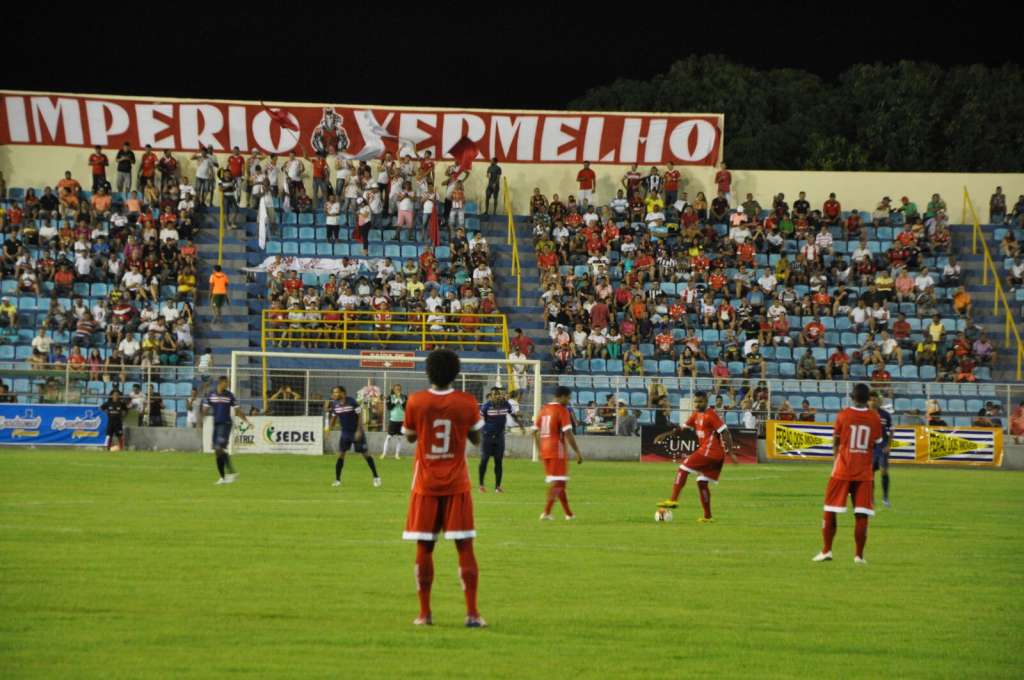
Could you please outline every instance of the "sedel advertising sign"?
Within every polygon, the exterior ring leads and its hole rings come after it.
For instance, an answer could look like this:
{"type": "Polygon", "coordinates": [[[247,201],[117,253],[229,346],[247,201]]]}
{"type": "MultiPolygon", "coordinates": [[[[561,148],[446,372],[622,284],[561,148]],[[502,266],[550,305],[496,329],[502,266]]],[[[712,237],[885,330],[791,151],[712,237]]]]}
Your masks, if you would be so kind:
{"type": "MultiPolygon", "coordinates": [[[[229,453],[234,454],[256,454],[279,453],[310,455],[321,455],[323,451],[323,419],[318,417],[294,416],[249,416],[250,425],[236,418],[231,434],[229,453]]],[[[203,446],[205,452],[213,452],[212,438],[213,428],[213,417],[206,417],[203,426],[203,446]]]]}

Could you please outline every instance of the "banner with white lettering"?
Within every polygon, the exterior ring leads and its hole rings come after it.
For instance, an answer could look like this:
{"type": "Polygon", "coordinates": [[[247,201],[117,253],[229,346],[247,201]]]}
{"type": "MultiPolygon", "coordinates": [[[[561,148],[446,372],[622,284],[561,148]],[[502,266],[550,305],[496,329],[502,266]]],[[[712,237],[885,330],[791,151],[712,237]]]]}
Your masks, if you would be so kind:
{"type": "Polygon", "coordinates": [[[627,114],[621,113],[427,109],[245,102],[203,101],[0,91],[0,144],[44,145],[116,148],[127,142],[136,150],[150,144],[156,150],[196,151],[203,145],[224,153],[236,146],[245,153],[258,149],[271,154],[336,152],[354,160],[410,155],[451,158],[449,151],[465,137],[477,147],[477,157],[513,163],[583,163],[658,165],[671,161],[676,164],[709,166],[717,164],[723,127],[722,114],[627,114]]]}
{"type": "MultiPolygon", "coordinates": [[[[313,455],[323,455],[323,418],[302,416],[288,417],[249,416],[250,425],[236,418],[231,433],[229,452],[233,454],[256,454],[279,453],[313,455]]],[[[209,453],[213,452],[213,417],[207,416],[203,423],[203,451],[209,453]]]]}

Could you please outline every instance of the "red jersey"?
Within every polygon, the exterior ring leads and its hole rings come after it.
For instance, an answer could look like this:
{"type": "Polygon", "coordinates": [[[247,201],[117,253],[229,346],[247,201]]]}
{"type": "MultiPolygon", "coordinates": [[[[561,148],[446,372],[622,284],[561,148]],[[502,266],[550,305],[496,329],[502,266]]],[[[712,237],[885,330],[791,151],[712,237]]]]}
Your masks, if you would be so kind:
{"type": "Polygon", "coordinates": [[[707,407],[704,412],[694,411],[684,425],[692,428],[696,431],[698,439],[698,445],[694,453],[715,459],[724,459],[725,455],[720,439],[717,435],[727,429],[725,424],[715,410],[711,407],[707,407]]]}
{"type": "Polygon", "coordinates": [[[318,157],[311,160],[312,172],[314,178],[324,179],[327,175],[327,162],[323,157],[318,157]]]}
{"type": "Polygon", "coordinates": [[[883,432],[881,420],[876,411],[863,407],[849,407],[839,413],[834,426],[833,436],[839,442],[838,453],[834,461],[832,478],[849,481],[869,481],[873,479],[872,462],[872,455],[874,444],[883,442],[883,432]]]}
{"type": "Polygon", "coordinates": [[[721,170],[716,173],[714,180],[717,186],[718,191],[729,194],[731,186],[731,173],[727,170],[721,170]]]}
{"type": "Polygon", "coordinates": [[[585,168],[578,171],[577,179],[581,190],[593,190],[596,178],[596,173],[591,169],[585,168]]]}
{"type": "Polygon", "coordinates": [[[150,178],[153,177],[158,159],[156,154],[152,152],[148,152],[143,155],[141,161],[141,173],[142,177],[150,178]]]}
{"type": "Polygon", "coordinates": [[[567,408],[558,402],[552,402],[543,406],[535,419],[534,426],[539,432],[540,440],[540,458],[545,459],[567,458],[567,452],[564,441],[564,433],[572,429],[572,421],[571,416],[567,408]]]}
{"type": "MultiPolygon", "coordinates": [[[[228,168],[232,176],[233,177],[237,178],[242,176],[244,172],[245,160],[242,155],[233,155],[228,158],[228,168]]],[[[314,177],[315,173],[315,161],[314,164],[314,177]]]]}
{"type": "Polygon", "coordinates": [[[430,496],[449,496],[470,491],[470,482],[466,462],[466,443],[469,432],[481,429],[484,423],[477,400],[470,394],[452,389],[444,390],[429,389],[412,394],[407,402],[402,430],[404,434],[417,434],[412,491],[416,494],[430,496]]]}
{"type": "Polygon", "coordinates": [[[677,191],[679,182],[681,176],[679,170],[672,170],[666,172],[663,177],[665,191],[677,191]]]}
{"type": "Polygon", "coordinates": [[[106,156],[102,154],[94,154],[96,153],[90,155],[89,159],[89,163],[92,169],[93,176],[101,176],[105,174],[105,169],[108,164],[108,160],[106,156]]]}

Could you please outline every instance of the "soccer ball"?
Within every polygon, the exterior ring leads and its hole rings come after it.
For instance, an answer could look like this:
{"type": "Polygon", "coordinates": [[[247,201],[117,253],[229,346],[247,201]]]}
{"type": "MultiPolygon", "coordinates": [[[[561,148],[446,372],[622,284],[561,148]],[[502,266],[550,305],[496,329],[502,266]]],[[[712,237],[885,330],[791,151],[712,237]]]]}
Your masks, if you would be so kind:
{"type": "Polygon", "coordinates": [[[656,510],[655,517],[655,522],[665,522],[672,521],[673,517],[672,511],[667,508],[660,508],[656,510]]]}

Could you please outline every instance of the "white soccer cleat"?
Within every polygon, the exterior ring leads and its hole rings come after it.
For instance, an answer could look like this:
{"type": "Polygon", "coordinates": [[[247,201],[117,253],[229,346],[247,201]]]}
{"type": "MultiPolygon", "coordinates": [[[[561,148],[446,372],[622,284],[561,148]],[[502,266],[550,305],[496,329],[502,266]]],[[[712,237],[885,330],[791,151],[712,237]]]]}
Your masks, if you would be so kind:
{"type": "Polygon", "coordinates": [[[385,450],[379,457],[380,460],[384,460],[385,459],[387,454],[385,450]]]}
{"type": "Polygon", "coordinates": [[[545,514],[541,514],[539,519],[542,520],[551,521],[554,519],[553,518],[550,514],[544,513],[545,514]]]}
{"type": "Polygon", "coordinates": [[[887,499],[883,499],[883,503],[884,507],[889,508],[891,508],[891,502],[886,498],[887,499]]]}
{"type": "Polygon", "coordinates": [[[428,626],[432,625],[432,616],[427,616],[425,617],[418,617],[413,621],[413,625],[420,626],[428,626]]]}
{"type": "Polygon", "coordinates": [[[565,516],[565,518],[566,521],[571,521],[576,519],[576,516],[574,515],[569,515],[565,516]]]}
{"type": "Polygon", "coordinates": [[[380,487],[382,486],[382,482],[381,478],[377,477],[376,476],[373,480],[373,486],[376,487],[380,487]]]}
{"type": "Polygon", "coordinates": [[[826,552],[819,552],[816,556],[812,558],[812,561],[816,562],[831,561],[833,558],[832,551],[826,552]]]}
{"type": "Polygon", "coordinates": [[[336,480],[332,483],[332,487],[340,487],[341,485],[341,484],[340,480],[336,480]]]}
{"type": "Polygon", "coordinates": [[[857,564],[867,565],[867,562],[865,558],[855,556],[854,559],[854,563],[857,564]]]}
{"type": "Polygon", "coordinates": [[[230,473],[225,476],[225,483],[229,484],[235,482],[238,477],[238,473],[230,473]]]}
{"type": "Polygon", "coordinates": [[[229,483],[223,478],[219,478],[215,483],[215,485],[221,485],[229,483]]]}

